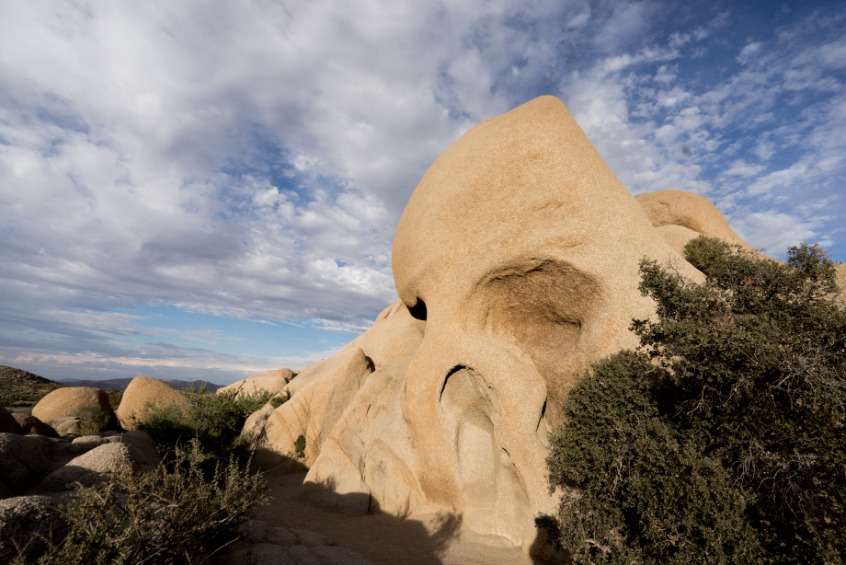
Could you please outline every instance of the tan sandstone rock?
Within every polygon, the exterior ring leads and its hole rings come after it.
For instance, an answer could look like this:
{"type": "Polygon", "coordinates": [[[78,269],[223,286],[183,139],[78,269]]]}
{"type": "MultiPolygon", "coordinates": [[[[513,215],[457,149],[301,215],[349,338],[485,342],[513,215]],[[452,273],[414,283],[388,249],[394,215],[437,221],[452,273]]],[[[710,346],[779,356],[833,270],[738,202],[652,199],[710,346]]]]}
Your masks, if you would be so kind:
{"type": "Polygon", "coordinates": [[[32,409],[32,415],[44,422],[69,418],[75,418],[80,420],[80,428],[89,432],[95,432],[116,427],[116,418],[111,406],[106,392],[100,389],[91,387],[63,387],[52,391],[41,399],[32,409]]]}
{"type": "Polygon", "coordinates": [[[835,268],[837,284],[839,288],[839,295],[838,300],[841,305],[846,305],[846,263],[835,263],[835,268]]]}
{"type": "MultiPolygon", "coordinates": [[[[293,443],[300,434],[306,437],[307,497],[350,511],[382,510],[397,515],[438,512],[460,517],[465,527],[526,547],[535,540],[534,516],[555,509],[557,499],[548,493],[546,463],[549,429],[561,423],[560,404],[591,362],[637,342],[628,329],[632,319],[652,316],[655,305],[637,291],[641,258],[673,263],[682,274],[697,281],[703,277],[667,243],[640,204],[610,171],[562,103],[545,96],[472,128],[437,158],[416,188],[400,221],[393,247],[393,273],[401,301],[383,311],[370,329],[328,359],[305,368],[289,386],[291,400],[274,410],[267,406],[249,419],[244,434],[263,439],[264,450],[278,461],[296,460],[293,443]]],[[[670,203],[681,210],[669,220],[710,210],[696,199],[689,211],[679,196],[670,203]]],[[[706,214],[708,221],[686,223],[707,233],[720,219],[706,214]]]]}
{"type": "Polygon", "coordinates": [[[719,238],[731,244],[739,245],[748,250],[752,250],[733,230],[714,205],[701,195],[675,190],[666,190],[636,195],[636,200],[643,208],[658,233],[678,252],[683,255],[683,248],[692,239],[701,235],[719,238]]]}
{"type": "Polygon", "coordinates": [[[129,384],[125,390],[116,413],[121,426],[127,430],[137,429],[138,423],[145,421],[152,407],[159,409],[172,406],[187,413],[190,409],[190,403],[182,393],[161,380],[144,376],[137,376],[129,384]]]}
{"type": "Polygon", "coordinates": [[[290,369],[282,368],[251,376],[221,388],[216,391],[218,394],[249,395],[257,393],[255,392],[265,391],[276,394],[282,394],[290,382],[297,374],[290,369]]]}

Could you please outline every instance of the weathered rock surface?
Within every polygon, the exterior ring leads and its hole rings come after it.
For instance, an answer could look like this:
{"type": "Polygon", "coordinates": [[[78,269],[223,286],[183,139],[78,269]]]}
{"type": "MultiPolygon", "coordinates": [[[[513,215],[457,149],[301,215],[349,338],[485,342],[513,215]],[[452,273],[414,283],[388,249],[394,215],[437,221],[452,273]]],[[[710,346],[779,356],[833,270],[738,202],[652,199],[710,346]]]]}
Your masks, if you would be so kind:
{"type": "Polygon", "coordinates": [[[282,368],[251,376],[244,379],[218,389],[215,393],[222,394],[224,393],[236,395],[250,395],[262,391],[278,394],[283,393],[290,382],[297,374],[290,369],[282,368]]]}
{"type": "Polygon", "coordinates": [[[155,444],[147,432],[131,431],[122,433],[112,432],[105,434],[83,436],[75,438],[50,438],[35,434],[25,435],[0,433],[0,481],[5,489],[0,489],[0,498],[33,493],[53,492],[72,488],[72,483],[92,484],[102,478],[102,474],[120,469],[151,470],[161,461],[155,444]]]}
{"type": "Polygon", "coordinates": [[[262,463],[301,461],[308,466],[306,495],[351,513],[378,509],[396,515],[445,511],[478,533],[498,536],[525,548],[535,540],[534,516],[554,509],[557,501],[547,491],[546,462],[548,430],[561,423],[560,405],[590,363],[637,342],[628,329],[632,319],[652,316],[655,306],[637,290],[642,257],[675,264],[682,274],[697,281],[702,276],[676,251],[689,232],[666,234],[675,229],[738,240],[718,212],[703,199],[674,192],[636,200],[610,171],[562,103],[546,96],[474,127],[437,158],[415,190],[398,225],[393,251],[393,269],[400,300],[385,310],[371,328],[329,359],[306,367],[288,387],[293,397],[277,409],[267,406],[247,420],[244,435],[263,440],[262,463]],[[293,444],[301,434],[306,440],[305,456],[298,458],[293,444]]]}
{"type": "Polygon", "coordinates": [[[157,463],[158,455],[154,445],[145,449],[136,442],[128,441],[114,441],[100,445],[76,457],[60,468],[47,476],[41,483],[38,488],[40,492],[68,490],[78,483],[87,486],[106,480],[108,474],[135,469],[143,469],[148,470],[157,463]]]}
{"type": "Polygon", "coordinates": [[[733,230],[714,205],[701,195],[675,190],[666,190],[642,194],[635,197],[660,235],[678,252],[682,255],[684,246],[692,239],[701,235],[718,238],[747,249],[751,249],[733,230]]]}
{"type": "Polygon", "coordinates": [[[138,376],[133,379],[124,391],[121,401],[116,413],[121,426],[127,430],[136,430],[139,422],[144,422],[150,413],[152,406],[159,409],[171,406],[186,413],[190,410],[190,404],[182,393],[160,380],[144,376],[138,376]]]}
{"type": "Polygon", "coordinates": [[[0,500],[0,563],[7,563],[18,554],[18,550],[37,550],[45,545],[45,541],[50,539],[59,540],[66,528],[59,518],[58,505],[65,501],[63,497],[36,496],[22,496],[0,500]]]}
{"type": "Polygon", "coordinates": [[[87,433],[99,431],[99,425],[91,425],[91,421],[87,419],[85,426],[80,418],[70,417],[64,417],[50,420],[46,423],[54,429],[59,436],[62,437],[71,435],[78,436],[86,435],[87,433]]]}
{"type": "Polygon", "coordinates": [[[53,445],[51,439],[40,435],[25,435],[5,433],[0,433],[0,480],[12,494],[21,494],[39,482],[44,475],[50,470],[53,445]]]}
{"type": "Polygon", "coordinates": [[[64,387],[55,390],[43,397],[32,409],[32,415],[44,422],[68,418],[77,418],[80,422],[80,428],[88,433],[102,431],[116,426],[116,418],[109,401],[107,393],[101,389],[90,387],[64,387]]]}

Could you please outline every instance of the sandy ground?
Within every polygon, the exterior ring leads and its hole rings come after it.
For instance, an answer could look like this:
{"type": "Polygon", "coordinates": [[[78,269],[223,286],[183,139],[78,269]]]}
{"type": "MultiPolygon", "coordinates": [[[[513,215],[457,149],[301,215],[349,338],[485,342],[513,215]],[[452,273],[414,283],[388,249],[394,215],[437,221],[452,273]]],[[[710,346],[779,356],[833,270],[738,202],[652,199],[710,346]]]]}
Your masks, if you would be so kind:
{"type": "Polygon", "coordinates": [[[305,473],[271,473],[265,476],[269,483],[271,499],[268,505],[259,509],[248,533],[249,543],[234,549],[218,563],[294,563],[298,565],[324,564],[431,565],[494,565],[499,564],[530,565],[534,562],[519,548],[503,545],[499,538],[485,537],[461,528],[460,520],[452,516],[434,515],[412,516],[402,519],[382,513],[370,514],[342,514],[303,501],[299,498],[305,473]]]}

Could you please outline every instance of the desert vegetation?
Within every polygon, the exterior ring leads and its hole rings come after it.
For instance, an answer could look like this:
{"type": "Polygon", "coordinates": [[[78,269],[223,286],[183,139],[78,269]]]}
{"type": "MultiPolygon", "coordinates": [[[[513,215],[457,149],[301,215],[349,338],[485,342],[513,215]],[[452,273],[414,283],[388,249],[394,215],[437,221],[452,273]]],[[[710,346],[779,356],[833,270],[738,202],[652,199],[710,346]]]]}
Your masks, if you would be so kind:
{"type": "Polygon", "coordinates": [[[707,276],[703,284],[688,282],[671,269],[647,260],[641,263],[641,291],[657,302],[657,318],[632,323],[641,345],[636,351],[622,352],[596,365],[570,393],[563,410],[568,424],[553,433],[549,465],[551,486],[563,490],[558,516],[539,517],[538,524],[552,531],[563,549],[578,562],[715,563],[833,563],[846,561],[846,315],[835,299],[834,266],[818,246],[791,247],[786,264],[762,258],[715,239],[698,238],[685,247],[687,259],[707,276]]]}
{"type": "Polygon", "coordinates": [[[164,461],[152,471],[142,472],[123,467],[108,475],[102,483],[77,488],[60,508],[53,535],[22,548],[13,563],[17,564],[148,563],[204,563],[238,538],[238,527],[247,517],[251,509],[267,500],[267,488],[262,478],[249,470],[250,450],[239,441],[239,433],[247,416],[272,399],[272,393],[260,392],[250,395],[211,394],[201,389],[187,392],[191,410],[185,411],[172,407],[155,408],[139,427],[154,437],[164,461]]]}
{"type": "Polygon", "coordinates": [[[164,452],[171,452],[178,446],[186,443],[195,438],[203,450],[220,458],[225,458],[234,453],[249,456],[249,447],[241,442],[240,433],[247,417],[269,402],[276,406],[281,405],[288,397],[276,395],[266,391],[260,391],[250,394],[214,394],[201,387],[184,391],[191,408],[185,412],[181,407],[173,405],[154,407],[144,420],[138,424],[138,429],[148,432],[164,452]]]}

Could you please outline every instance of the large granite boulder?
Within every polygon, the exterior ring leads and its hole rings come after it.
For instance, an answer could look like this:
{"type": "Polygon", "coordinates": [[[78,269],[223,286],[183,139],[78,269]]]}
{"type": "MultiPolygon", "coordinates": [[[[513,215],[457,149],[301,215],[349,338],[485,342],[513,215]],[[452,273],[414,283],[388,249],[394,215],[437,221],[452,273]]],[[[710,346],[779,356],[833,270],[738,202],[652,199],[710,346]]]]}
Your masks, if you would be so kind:
{"type": "Polygon", "coordinates": [[[115,414],[110,404],[107,393],[100,389],[92,387],[64,387],[55,390],[43,397],[32,409],[32,415],[47,423],[58,420],[73,418],[79,420],[78,433],[92,433],[115,428],[117,423],[115,414]]]}
{"type": "Polygon", "coordinates": [[[470,129],[434,162],[414,191],[397,228],[393,251],[394,276],[400,300],[380,314],[372,327],[329,359],[305,368],[289,386],[292,399],[275,409],[268,405],[249,419],[243,433],[261,444],[266,464],[300,461],[308,466],[306,496],[348,511],[381,510],[396,514],[443,512],[461,516],[464,526],[527,548],[537,537],[534,516],[554,510],[558,501],[547,489],[548,431],[562,423],[561,404],[590,363],[637,342],[629,330],[632,319],[653,316],[655,305],[638,291],[640,260],[645,257],[673,265],[683,276],[702,281],[702,275],[683,259],[659,228],[671,225],[736,241],[717,211],[701,198],[672,193],[665,211],[662,199],[634,198],[610,171],[562,103],[545,96],[470,129]],[[299,454],[294,442],[303,435],[306,449],[299,454]]]}
{"type": "Polygon", "coordinates": [[[139,423],[143,423],[153,410],[172,407],[183,414],[188,414],[190,410],[190,404],[184,394],[162,381],[154,378],[143,376],[137,376],[129,384],[125,390],[116,413],[121,426],[126,430],[134,430],[138,428],[139,423]]]}

